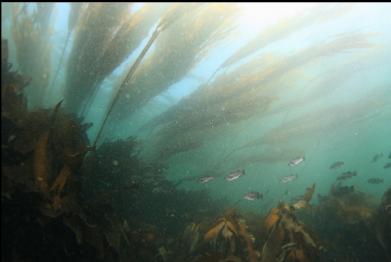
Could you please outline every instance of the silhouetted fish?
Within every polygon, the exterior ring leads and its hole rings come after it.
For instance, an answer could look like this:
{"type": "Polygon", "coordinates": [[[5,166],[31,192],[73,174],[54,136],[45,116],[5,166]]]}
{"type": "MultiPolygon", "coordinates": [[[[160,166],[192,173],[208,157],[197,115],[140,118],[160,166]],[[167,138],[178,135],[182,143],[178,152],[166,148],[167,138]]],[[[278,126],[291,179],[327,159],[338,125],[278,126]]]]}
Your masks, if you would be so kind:
{"type": "Polygon", "coordinates": [[[372,159],[372,162],[375,162],[382,157],[383,157],[383,153],[379,153],[381,154],[375,154],[372,159]]]}
{"type": "Polygon", "coordinates": [[[231,182],[239,178],[244,175],[245,175],[245,170],[237,170],[232,172],[224,178],[226,179],[226,180],[230,182],[231,182]]]}
{"type": "Polygon", "coordinates": [[[298,157],[298,158],[290,160],[288,164],[290,166],[294,166],[298,165],[304,161],[305,159],[305,157],[298,157]]]}
{"type": "Polygon", "coordinates": [[[336,169],[344,165],[344,162],[342,161],[338,161],[336,162],[331,165],[330,165],[329,169],[336,169]]]}
{"type": "Polygon", "coordinates": [[[338,176],[337,179],[338,180],[345,180],[357,175],[357,173],[355,170],[354,172],[348,171],[349,172],[345,172],[338,176]]]}
{"type": "Polygon", "coordinates": [[[384,165],[385,170],[386,169],[391,167],[391,162],[387,163],[384,165]]]}
{"type": "Polygon", "coordinates": [[[384,180],[379,178],[371,178],[367,180],[368,183],[373,184],[379,184],[384,182],[384,180]]]}

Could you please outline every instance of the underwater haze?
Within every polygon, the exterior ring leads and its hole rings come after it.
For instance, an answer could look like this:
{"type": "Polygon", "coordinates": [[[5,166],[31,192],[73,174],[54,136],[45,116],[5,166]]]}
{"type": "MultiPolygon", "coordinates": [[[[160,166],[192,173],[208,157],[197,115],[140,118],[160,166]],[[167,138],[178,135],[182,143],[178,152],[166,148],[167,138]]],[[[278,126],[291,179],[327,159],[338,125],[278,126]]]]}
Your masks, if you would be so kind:
{"type": "MultiPolygon", "coordinates": [[[[108,194],[120,194],[112,204],[120,217],[134,222],[133,226],[143,228],[137,221],[159,227],[168,235],[173,231],[182,233],[190,222],[213,221],[215,212],[231,208],[243,213],[266,214],[274,207],[303,198],[303,193],[312,189],[311,198],[304,194],[305,208],[319,208],[336,188],[363,193],[378,206],[391,183],[391,3],[55,3],[2,3],[2,40],[8,40],[7,58],[13,70],[31,79],[29,84],[21,91],[26,100],[26,113],[45,109],[52,117],[47,127],[49,140],[55,138],[53,125],[62,119],[62,113],[70,115],[88,127],[85,131],[85,161],[69,176],[85,176],[82,194],[96,201],[99,190],[108,194]],[[113,185],[124,185],[124,181],[131,181],[132,186],[121,193],[113,185]],[[164,211],[183,222],[174,222],[163,216],[164,211]],[[172,192],[184,192],[189,195],[180,201],[181,193],[170,199],[172,192]],[[95,175],[105,177],[102,181],[95,179],[95,175]]],[[[161,234],[148,235],[154,242],[150,258],[142,252],[131,261],[364,261],[389,258],[389,235],[382,237],[381,229],[372,234],[378,255],[328,253],[326,260],[311,259],[306,260],[295,253],[296,260],[291,260],[288,252],[277,260],[266,259],[267,245],[253,240],[257,252],[246,255],[222,245],[212,252],[220,252],[218,258],[207,260],[196,244],[203,238],[194,236],[196,226],[191,227],[190,253],[180,256],[161,234]],[[243,260],[227,260],[230,254],[243,260]]],[[[222,239],[229,239],[225,227],[221,224],[222,239]]],[[[316,229],[316,225],[304,215],[304,221],[316,229]]],[[[32,146],[36,162],[39,148],[32,146]]],[[[214,231],[206,231],[205,241],[209,239],[214,231]]],[[[171,243],[182,242],[171,235],[171,243]]],[[[352,250],[358,250],[362,246],[352,244],[352,250]]],[[[70,151],[72,156],[79,156],[80,152],[70,151]]],[[[322,231],[319,238],[329,236],[322,231]]],[[[31,141],[43,141],[38,136],[31,141]]],[[[7,112],[7,117],[15,114],[7,112]]]]}

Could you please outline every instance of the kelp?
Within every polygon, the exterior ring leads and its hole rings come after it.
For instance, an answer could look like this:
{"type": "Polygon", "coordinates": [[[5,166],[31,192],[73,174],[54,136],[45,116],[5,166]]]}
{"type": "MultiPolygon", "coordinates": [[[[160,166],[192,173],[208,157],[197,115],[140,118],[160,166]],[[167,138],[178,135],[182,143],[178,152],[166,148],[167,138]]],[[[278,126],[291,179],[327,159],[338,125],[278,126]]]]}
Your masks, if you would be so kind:
{"type": "Polygon", "coordinates": [[[378,205],[373,196],[358,190],[353,186],[344,186],[339,183],[332,185],[327,195],[318,195],[319,199],[319,204],[312,208],[311,214],[301,216],[305,223],[314,230],[322,241],[325,248],[322,258],[326,261],[334,259],[355,260],[366,260],[387,261],[387,246],[383,247],[381,243],[383,239],[382,236],[388,236],[382,232],[388,232],[384,226],[389,226],[387,218],[388,214],[383,210],[382,203],[378,205]],[[387,221],[385,224],[381,223],[387,221]]]}
{"type": "Polygon", "coordinates": [[[29,107],[37,107],[43,105],[49,81],[51,66],[51,47],[49,43],[50,37],[50,20],[54,7],[54,3],[37,3],[34,10],[30,13],[26,10],[32,4],[24,3],[21,7],[20,4],[14,4],[13,7],[12,32],[13,38],[16,48],[18,67],[22,74],[26,75],[34,79],[26,90],[29,100],[29,107]]]}
{"type": "Polygon", "coordinates": [[[178,14],[182,17],[175,22],[161,35],[157,41],[153,52],[146,59],[135,74],[134,81],[129,82],[124,93],[119,101],[114,114],[117,119],[121,119],[142,106],[151,99],[157,96],[173,84],[185,76],[200,60],[204,58],[212,45],[225,38],[232,29],[232,22],[237,10],[233,4],[210,4],[197,4],[193,7],[189,6],[185,10],[193,10],[183,15],[181,10],[178,14]]]}
{"type": "Polygon", "coordinates": [[[347,5],[340,5],[320,4],[308,10],[302,11],[290,17],[281,20],[277,23],[270,26],[256,35],[256,36],[232,55],[220,66],[218,70],[221,70],[234,64],[253,53],[277,41],[287,37],[296,32],[314,24],[314,23],[325,22],[338,16],[346,14],[352,6],[347,5]]]}
{"type": "MultiPolygon", "coordinates": [[[[111,61],[102,60],[104,52],[114,52],[115,50],[106,50],[111,40],[117,37],[118,30],[123,22],[128,18],[130,5],[127,3],[122,3],[114,5],[103,3],[89,3],[85,10],[81,15],[76,31],[72,48],[68,59],[66,75],[65,104],[68,111],[79,113],[85,99],[92,95],[101,82],[110,72],[100,70],[100,64],[111,61]],[[88,68],[88,74],[85,72],[88,68]]],[[[126,57],[122,57],[121,62],[126,57]]],[[[119,66],[116,63],[114,67],[119,66]]]]}
{"type": "MultiPolygon", "coordinates": [[[[108,44],[102,56],[101,60],[106,62],[98,64],[98,69],[104,76],[108,75],[116,69],[124,60],[127,57],[140,45],[141,41],[145,38],[152,27],[166,10],[170,8],[170,4],[152,4],[146,3],[136,12],[127,18],[121,25],[115,37],[112,38],[108,44]]],[[[94,93],[89,97],[87,97],[87,102],[84,104],[82,114],[87,110],[93,101],[98,90],[96,89],[94,93]]],[[[97,82],[102,82],[98,78],[97,82]]]]}
{"type": "MultiPolygon", "coordinates": [[[[175,148],[184,143],[177,143],[189,137],[200,140],[191,142],[199,145],[209,139],[221,129],[249,118],[255,116],[259,119],[267,113],[269,108],[278,98],[278,94],[284,92],[286,87],[281,82],[286,75],[295,71],[299,67],[315,61],[325,56],[331,56],[352,49],[368,48],[373,46],[368,40],[370,34],[362,33],[351,33],[333,37],[330,41],[315,44],[285,58],[276,58],[269,55],[262,56],[235,70],[228,75],[220,75],[215,80],[204,85],[149,123],[144,127],[159,126],[159,130],[152,135],[157,138],[155,148],[175,148]],[[258,65],[266,59],[265,65],[252,68],[248,65],[258,65]]],[[[243,147],[258,145],[259,141],[252,141],[243,147]]],[[[184,150],[176,150],[164,149],[164,151],[180,152],[184,150]]],[[[279,132],[286,132],[286,129],[279,129],[279,132]]]]}
{"type": "Polygon", "coordinates": [[[316,239],[311,232],[309,232],[306,226],[298,220],[293,212],[293,209],[284,203],[280,203],[278,207],[272,209],[265,220],[265,224],[268,230],[265,243],[263,245],[261,253],[261,262],[294,261],[299,261],[303,262],[310,261],[318,261],[321,247],[318,244],[316,239]]]}
{"type": "MultiPolygon", "coordinates": [[[[8,239],[2,242],[2,249],[6,250],[2,254],[2,261],[27,261],[51,259],[57,261],[62,261],[76,257],[83,260],[97,260],[96,256],[87,242],[77,244],[74,237],[80,238],[76,233],[75,237],[71,230],[67,228],[67,218],[72,217],[77,218],[77,228],[90,228],[80,202],[80,189],[78,185],[78,172],[80,167],[69,162],[66,158],[65,148],[70,147],[73,152],[84,146],[87,142],[82,134],[83,130],[76,120],[69,121],[72,117],[60,111],[60,102],[54,110],[42,110],[35,112],[29,112],[26,107],[23,115],[10,112],[14,108],[2,107],[2,123],[7,119],[7,124],[12,126],[7,135],[14,135],[13,143],[4,144],[4,140],[2,139],[2,157],[6,152],[13,161],[2,161],[2,211],[2,229],[2,239],[8,239]],[[63,137],[58,130],[68,130],[63,137]],[[21,148],[20,143],[28,144],[27,148],[21,148]],[[74,125],[70,128],[64,128],[70,123],[74,125]],[[68,147],[61,147],[64,143],[68,147]],[[49,192],[51,184],[53,190],[49,192]],[[37,177],[37,169],[40,173],[37,177]],[[27,130],[31,132],[22,131],[27,130]]],[[[18,85],[19,74],[13,72],[9,72],[10,66],[2,67],[2,89],[14,85],[18,85]]],[[[111,251],[103,245],[98,251],[103,251],[108,258],[111,251]]],[[[8,99],[12,96],[16,89],[12,89],[6,93],[8,99]]],[[[102,234],[99,230],[95,230],[96,240],[102,234]]],[[[2,124],[2,138],[4,129],[2,124]]]]}
{"type": "Polygon", "coordinates": [[[369,117],[374,117],[368,110],[370,108],[375,109],[386,105],[387,98],[375,100],[369,95],[364,98],[357,101],[348,102],[342,105],[323,108],[307,114],[299,116],[276,127],[267,132],[263,137],[262,137],[247,144],[258,145],[261,143],[272,145],[278,143],[283,143],[289,140],[289,137],[295,136],[297,138],[301,137],[312,138],[318,138],[323,135],[342,127],[352,125],[353,123],[365,120],[369,117]]]}
{"type": "Polygon", "coordinates": [[[50,146],[52,137],[53,126],[60,106],[62,102],[61,100],[56,106],[51,117],[50,125],[47,131],[43,132],[40,136],[34,150],[34,174],[36,181],[37,185],[38,185],[42,192],[47,193],[49,188],[48,181],[51,171],[52,173],[51,166],[52,168],[51,161],[52,161],[50,152],[51,150],[50,146]]]}
{"type": "Polygon", "coordinates": [[[229,257],[235,257],[237,261],[241,261],[241,257],[245,257],[242,247],[243,241],[247,249],[248,261],[255,262],[257,259],[253,245],[253,236],[248,232],[246,223],[244,219],[239,217],[234,209],[228,209],[225,213],[223,217],[219,219],[208,229],[203,238],[204,244],[210,243],[209,248],[204,248],[204,254],[208,251],[216,252],[227,259],[221,261],[231,261],[229,257]]]}
{"type": "Polygon", "coordinates": [[[375,227],[376,237],[380,245],[382,246],[385,256],[389,261],[391,258],[391,252],[390,248],[391,244],[391,206],[391,186],[383,195],[379,206],[376,212],[374,223],[375,227]]]}
{"type": "Polygon", "coordinates": [[[239,234],[245,241],[247,246],[247,250],[248,254],[249,262],[256,262],[257,260],[257,256],[254,247],[253,241],[254,237],[249,233],[247,228],[248,228],[245,222],[246,221],[242,219],[238,221],[239,229],[239,234]]]}
{"type": "Polygon", "coordinates": [[[31,78],[26,77],[15,72],[11,71],[12,66],[9,62],[9,53],[8,40],[2,38],[1,47],[1,105],[2,115],[12,120],[18,119],[25,115],[27,108],[27,101],[23,94],[24,89],[30,84],[31,78]]]}
{"type": "MultiPolygon", "coordinates": [[[[171,261],[174,256],[172,251],[178,243],[172,240],[190,220],[219,212],[224,203],[211,201],[206,191],[193,192],[176,190],[174,186],[161,175],[166,168],[157,164],[149,164],[139,160],[136,140],[131,139],[105,143],[85,159],[85,153],[89,150],[86,129],[91,125],[83,123],[73,115],[67,114],[59,104],[55,109],[29,112],[26,107],[22,115],[11,111],[23,109],[2,106],[2,134],[2,229],[2,238],[8,241],[2,241],[2,261],[43,261],[49,259],[55,261],[81,260],[86,261],[114,261],[147,260],[151,261],[162,258],[171,261]],[[40,182],[35,176],[34,169],[40,169],[45,171],[40,182]],[[201,210],[206,206],[216,206],[210,211],[201,210]],[[162,216],[155,216],[156,212],[162,216]]],[[[10,71],[6,57],[6,47],[3,46],[2,69],[2,89],[10,89],[5,94],[13,96],[20,87],[18,74],[10,71]]]]}
{"type": "Polygon", "coordinates": [[[383,51],[381,47],[378,47],[369,49],[365,52],[355,53],[354,57],[347,59],[343,62],[334,65],[323,74],[314,76],[310,81],[312,82],[311,87],[301,94],[293,99],[289,97],[284,98],[285,102],[269,110],[269,115],[281,113],[303,106],[306,102],[311,101],[311,103],[316,103],[321,100],[332,95],[334,95],[342,90],[346,90],[349,88],[346,83],[370,68],[373,68],[379,66],[378,62],[383,51]]]}
{"type": "Polygon", "coordinates": [[[70,41],[71,36],[82,13],[85,6],[83,3],[79,3],[75,2],[77,3],[70,3],[71,7],[70,13],[68,19],[68,24],[67,33],[65,41],[65,43],[62,48],[61,53],[58,64],[53,77],[51,83],[49,91],[51,91],[51,90],[55,84],[56,84],[58,75],[60,70],[63,66],[64,55],[70,41]]]}
{"type": "Polygon", "coordinates": [[[315,182],[312,186],[307,188],[305,193],[302,198],[301,198],[295,203],[291,206],[294,210],[305,209],[305,208],[309,208],[311,207],[309,203],[311,200],[313,196],[315,189],[315,182]]]}
{"type": "Polygon", "coordinates": [[[95,146],[99,139],[107,120],[115,106],[122,96],[121,95],[125,86],[131,82],[136,72],[144,57],[155,41],[163,30],[166,30],[168,26],[174,22],[174,15],[180,10],[184,11],[181,13],[182,17],[187,9],[187,13],[193,5],[177,4],[167,11],[164,17],[160,21],[147,43],[127,73],[124,79],[114,95],[114,97],[111,102],[105,115],[104,116],[103,121],[97,135],[95,139],[94,146],[95,146]]]}

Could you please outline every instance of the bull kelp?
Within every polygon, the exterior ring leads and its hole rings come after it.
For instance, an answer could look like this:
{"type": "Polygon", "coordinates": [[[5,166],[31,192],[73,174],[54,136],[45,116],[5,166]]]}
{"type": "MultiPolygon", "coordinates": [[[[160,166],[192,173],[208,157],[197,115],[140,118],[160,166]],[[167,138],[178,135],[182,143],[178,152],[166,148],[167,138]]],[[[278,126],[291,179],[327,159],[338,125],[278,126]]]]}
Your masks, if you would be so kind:
{"type": "Polygon", "coordinates": [[[2,192],[2,261],[159,261],[224,262],[391,261],[391,183],[390,172],[391,142],[389,136],[391,113],[391,55],[387,48],[391,43],[391,4],[383,3],[30,3],[2,3],[1,86],[2,192]]]}

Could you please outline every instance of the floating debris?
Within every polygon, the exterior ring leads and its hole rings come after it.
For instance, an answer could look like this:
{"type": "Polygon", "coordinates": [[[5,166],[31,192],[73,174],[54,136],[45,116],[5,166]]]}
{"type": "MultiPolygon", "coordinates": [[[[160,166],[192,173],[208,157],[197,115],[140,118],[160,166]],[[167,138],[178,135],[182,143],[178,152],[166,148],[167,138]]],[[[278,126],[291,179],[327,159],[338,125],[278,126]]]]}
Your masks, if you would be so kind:
{"type": "Polygon", "coordinates": [[[331,165],[330,165],[329,169],[333,169],[331,170],[336,169],[342,167],[344,164],[344,162],[342,161],[338,161],[336,162],[331,165]]]}
{"type": "Polygon", "coordinates": [[[291,166],[295,166],[300,164],[301,163],[305,160],[305,157],[300,157],[293,159],[289,161],[288,165],[291,166]]]}
{"type": "Polygon", "coordinates": [[[371,178],[367,180],[368,183],[373,184],[379,184],[384,182],[384,180],[379,178],[371,178]]]}
{"type": "Polygon", "coordinates": [[[283,183],[286,183],[291,182],[297,179],[298,177],[298,175],[296,174],[292,175],[288,175],[281,178],[280,177],[280,181],[283,183]]]}
{"type": "Polygon", "coordinates": [[[245,175],[245,170],[237,170],[232,172],[227,176],[225,178],[226,180],[230,182],[231,182],[239,178],[244,175],[245,175]]]}

